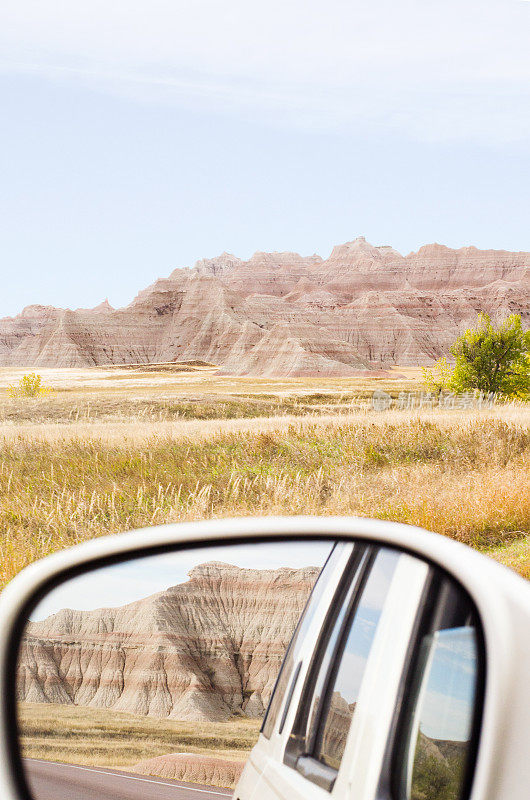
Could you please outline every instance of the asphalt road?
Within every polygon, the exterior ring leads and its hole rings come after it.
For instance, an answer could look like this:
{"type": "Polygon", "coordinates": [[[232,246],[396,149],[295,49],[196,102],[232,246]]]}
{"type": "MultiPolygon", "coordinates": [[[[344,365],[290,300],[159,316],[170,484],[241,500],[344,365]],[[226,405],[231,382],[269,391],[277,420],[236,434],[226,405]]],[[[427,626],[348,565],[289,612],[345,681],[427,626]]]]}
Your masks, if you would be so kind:
{"type": "Polygon", "coordinates": [[[34,800],[224,800],[229,800],[232,796],[230,790],[186,783],[167,779],[146,777],[99,767],[86,767],[26,758],[24,763],[28,780],[34,800]]]}

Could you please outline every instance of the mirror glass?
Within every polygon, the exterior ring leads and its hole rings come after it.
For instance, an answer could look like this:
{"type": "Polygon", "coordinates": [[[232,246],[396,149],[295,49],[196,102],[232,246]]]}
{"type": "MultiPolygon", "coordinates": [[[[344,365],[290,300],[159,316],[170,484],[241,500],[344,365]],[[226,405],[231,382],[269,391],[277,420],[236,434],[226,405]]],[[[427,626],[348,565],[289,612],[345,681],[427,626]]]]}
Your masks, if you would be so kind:
{"type": "MultiPolygon", "coordinates": [[[[387,719],[401,712],[393,695],[380,707],[389,676],[399,685],[405,667],[409,669],[411,690],[405,700],[405,719],[395,747],[403,753],[399,770],[401,800],[462,800],[475,718],[479,663],[476,613],[465,592],[454,581],[419,559],[395,549],[363,541],[339,542],[296,539],[216,546],[136,555],[64,580],[40,599],[29,615],[20,642],[16,675],[17,718],[23,768],[33,800],[146,800],[164,798],[212,800],[230,796],[240,777],[249,753],[258,740],[274,770],[293,769],[330,792],[344,763],[348,771],[358,749],[357,730],[370,731],[366,718],[387,719]]],[[[252,786],[238,792],[238,800],[248,800],[252,786]]],[[[263,794],[261,800],[283,799],[283,795],[263,794]]]]}
{"type": "Polygon", "coordinates": [[[316,579],[331,550],[333,542],[301,541],[242,544],[180,551],[144,557],[97,569],[66,581],[45,596],[30,615],[20,647],[16,691],[24,768],[35,800],[65,797],[86,797],[113,798],[140,796],[173,797],[169,792],[174,779],[196,785],[226,787],[235,785],[245,760],[257,737],[284,655],[316,579]],[[145,783],[123,779],[125,774],[146,776],[145,783]]]}

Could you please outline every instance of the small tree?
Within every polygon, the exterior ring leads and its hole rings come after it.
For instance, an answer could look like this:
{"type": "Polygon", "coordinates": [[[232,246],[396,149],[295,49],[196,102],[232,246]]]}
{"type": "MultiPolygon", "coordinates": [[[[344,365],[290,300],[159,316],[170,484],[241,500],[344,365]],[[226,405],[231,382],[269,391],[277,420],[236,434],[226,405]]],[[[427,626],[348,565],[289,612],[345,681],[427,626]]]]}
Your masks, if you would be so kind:
{"type": "Polygon", "coordinates": [[[422,368],[423,382],[427,389],[432,392],[439,394],[443,391],[450,388],[453,371],[445,356],[436,361],[432,368],[422,368]]]}
{"type": "Polygon", "coordinates": [[[50,393],[51,390],[43,386],[41,376],[35,373],[31,373],[23,376],[20,380],[18,386],[14,387],[9,387],[9,394],[13,397],[35,397],[50,393]]]}
{"type": "Polygon", "coordinates": [[[468,329],[459,337],[451,348],[451,352],[455,359],[455,365],[450,382],[450,388],[458,392],[475,389],[485,392],[492,392],[513,397],[527,397],[530,392],[530,331],[523,332],[520,316],[512,314],[496,328],[488,315],[481,313],[478,318],[477,327],[468,329]]]}

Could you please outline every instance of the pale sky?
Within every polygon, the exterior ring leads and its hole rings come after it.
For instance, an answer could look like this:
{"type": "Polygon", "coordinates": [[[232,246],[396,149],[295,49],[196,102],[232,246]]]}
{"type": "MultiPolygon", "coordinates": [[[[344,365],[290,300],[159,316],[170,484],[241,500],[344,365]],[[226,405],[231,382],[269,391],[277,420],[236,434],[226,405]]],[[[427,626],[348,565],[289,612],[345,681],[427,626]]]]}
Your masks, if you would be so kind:
{"type": "Polygon", "coordinates": [[[333,546],[333,542],[292,542],[257,543],[212,547],[181,551],[125,561],[116,565],[96,569],[64,582],[46,596],[32,612],[31,619],[35,621],[40,620],[64,608],[83,610],[122,606],[187,581],[189,571],[197,565],[212,561],[216,561],[251,569],[276,569],[281,567],[300,568],[308,566],[322,567],[333,546]]]}
{"type": "Polygon", "coordinates": [[[528,250],[530,143],[530,3],[523,0],[289,0],[226,0],[181,0],[64,2],[59,0],[3,0],[0,24],[1,160],[0,253],[2,277],[0,316],[17,313],[25,305],[38,302],[70,307],[93,306],[108,296],[112,305],[122,305],[159,276],[225,250],[247,258],[256,250],[290,250],[327,256],[333,245],[363,235],[375,244],[390,244],[405,253],[429,242],[528,250]]]}

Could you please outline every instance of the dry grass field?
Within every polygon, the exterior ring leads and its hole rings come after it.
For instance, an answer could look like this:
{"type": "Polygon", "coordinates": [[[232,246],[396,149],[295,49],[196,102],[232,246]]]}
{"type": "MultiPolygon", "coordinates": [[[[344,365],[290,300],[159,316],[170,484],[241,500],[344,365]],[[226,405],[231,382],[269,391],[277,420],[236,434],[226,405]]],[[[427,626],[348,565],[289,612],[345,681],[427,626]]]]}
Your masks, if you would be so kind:
{"type": "MultiPolygon", "coordinates": [[[[425,409],[374,411],[369,400],[375,387],[391,393],[422,390],[419,370],[395,370],[395,375],[344,380],[277,380],[222,377],[206,366],[191,365],[188,370],[115,369],[43,371],[44,382],[54,388],[54,394],[34,399],[10,398],[6,387],[20,376],[0,369],[0,579],[3,584],[30,562],[53,551],[98,536],[166,522],[227,516],[275,514],[353,514],[418,524],[476,547],[530,578],[530,408],[520,405],[464,410],[425,409]]],[[[243,760],[257,737],[259,722],[239,718],[226,723],[197,724],[147,718],[70,706],[20,704],[25,754],[31,757],[128,769],[142,759],[177,751],[243,760]]]]}
{"type": "Polygon", "coordinates": [[[24,757],[78,764],[129,769],[141,760],[169,753],[186,752],[239,760],[244,760],[257,739],[260,725],[259,719],[236,718],[226,723],[193,723],[143,717],[91,708],[37,703],[19,703],[19,722],[22,734],[24,757]]]}
{"type": "Polygon", "coordinates": [[[43,371],[44,381],[56,389],[52,395],[34,399],[9,398],[6,389],[18,376],[0,370],[0,550],[3,584],[30,561],[56,550],[96,536],[165,522],[235,515],[272,514],[352,514],[390,519],[420,525],[480,548],[530,578],[530,413],[528,407],[511,405],[479,410],[428,409],[372,411],[369,399],[374,388],[382,388],[394,395],[401,389],[420,389],[419,370],[396,371],[397,378],[269,380],[215,376],[208,367],[194,367],[191,372],[161,371],[154,383],[152,373],[131,369],[43,371]]]}

